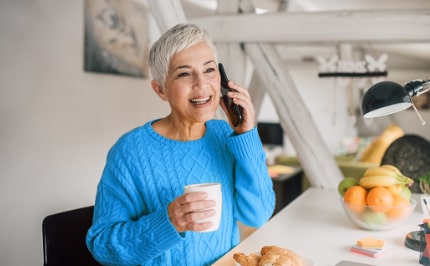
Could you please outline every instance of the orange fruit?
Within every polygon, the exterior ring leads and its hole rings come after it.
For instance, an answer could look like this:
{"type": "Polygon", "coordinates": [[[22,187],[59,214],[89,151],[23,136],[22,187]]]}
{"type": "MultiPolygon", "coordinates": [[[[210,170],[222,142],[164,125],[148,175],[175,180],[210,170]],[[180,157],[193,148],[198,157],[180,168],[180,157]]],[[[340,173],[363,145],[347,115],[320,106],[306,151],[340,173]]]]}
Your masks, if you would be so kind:
{"type": "Polygon", "coordinates": [[[364,208],[365,205],[366,207],[366,202],[367,190],[359,185],[349,187],[345,192],[344,195],[344,202],[350,204],[346,206],[351,210],[355,212],[361,212],[364,208]]]}
{"type": "Polygon", "coordinates": [[[403,197],[399,195],[394,195],[392,208],[387,211],[386,214],[388,217],[393,218],[401,218],[406,216],[409,215],[410,211],[411,211],[410,208],[405,208],[410,205],[410,202],[406,199],[403,197]]]}
{"type": "Polygon", "coordinates": [[[384,212],[386,211],[393,206],[394,199],[394,195],[393,194],[388,188],[384,187],[375,187],[370,189],[367,195],[366,202],[367,200],[367,205],[375,212],[384,212]]]}

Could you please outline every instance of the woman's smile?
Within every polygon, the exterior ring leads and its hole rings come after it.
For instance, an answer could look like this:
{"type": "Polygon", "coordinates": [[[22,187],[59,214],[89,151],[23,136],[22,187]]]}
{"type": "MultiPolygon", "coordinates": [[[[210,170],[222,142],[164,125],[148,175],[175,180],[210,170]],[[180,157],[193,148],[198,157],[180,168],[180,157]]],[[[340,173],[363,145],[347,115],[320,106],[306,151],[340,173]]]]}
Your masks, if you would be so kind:
{"type": "Polygon", "coordinates": [[[189,101],[194,105],[202,105],[211,101],[212,97],[213,96],[207,96],[209,97],[199,98],[194,98],[189,101]]]}

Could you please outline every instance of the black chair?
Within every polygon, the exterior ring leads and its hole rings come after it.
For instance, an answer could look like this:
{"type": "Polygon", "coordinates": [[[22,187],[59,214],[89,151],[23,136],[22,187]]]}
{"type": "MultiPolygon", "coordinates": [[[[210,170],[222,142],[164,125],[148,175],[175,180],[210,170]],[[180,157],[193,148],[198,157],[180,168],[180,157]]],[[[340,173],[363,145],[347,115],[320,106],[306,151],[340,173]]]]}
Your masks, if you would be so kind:
{"type": "Polygon", "coordinates": [[[95,261],[91,254],[88,250],[85,242],[86,234],[92,223],[92,221],[94,206],[90,206],[54,214],[47,216],[43,219],[42,226],[43,241],[44,261],[44,266],[97,266],[102,265],[95,261]]]}

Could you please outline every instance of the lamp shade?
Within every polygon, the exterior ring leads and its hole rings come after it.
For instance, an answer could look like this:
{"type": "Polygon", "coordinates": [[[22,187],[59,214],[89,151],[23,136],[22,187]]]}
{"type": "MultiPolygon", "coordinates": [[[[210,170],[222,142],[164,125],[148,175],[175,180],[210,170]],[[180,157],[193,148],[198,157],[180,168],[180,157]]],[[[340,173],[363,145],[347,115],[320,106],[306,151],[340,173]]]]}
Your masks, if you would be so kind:
{"type": "Polygon", "coordinates": [[[373,85],[373,86],[369,88],[363,97],[362,102],[362,113],[363,117],[367,118],[371,118],[376,117],[387,115],[404,110],[408,108],[413,105],[411,98],[405,89],[400,85],[394,82],[388,81],[383,81],[373,85]]]}

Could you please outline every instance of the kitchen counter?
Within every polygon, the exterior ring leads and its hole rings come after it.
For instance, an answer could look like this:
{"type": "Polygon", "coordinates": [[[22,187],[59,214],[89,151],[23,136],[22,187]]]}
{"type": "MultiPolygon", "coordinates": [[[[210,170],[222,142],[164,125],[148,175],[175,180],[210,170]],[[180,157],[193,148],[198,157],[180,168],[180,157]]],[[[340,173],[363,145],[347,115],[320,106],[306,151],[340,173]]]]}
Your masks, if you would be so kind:
{"type": "Polygon", "coordinates": [[[275,245],[290,249],[313,262],[313,265],[324,266],[333,266],[341,260],[347,260],[381,266],[403,265],[401,266],[418,265],[419,253],[404,246],[405,237],[408,232],[420,230],[418,226],[426,216],[421,211],[415,210],[404,224],[394,230],[380,231],[370,231],[358,228],[349,220],[342,208],[337,189],[320,189],[312,187],[308,189],[290,204],[273,217],[268,223],[256,231],[214,264],[222,266],[236,265],[232,255],[238,251],[246,253],[257,252],[265,245],[275,245]],[[392,246],[392,253],[379,258],[373,258],[351,252],[350,248],[359,238],[372,237],[384,240],[386,245],[392,246]]]}

